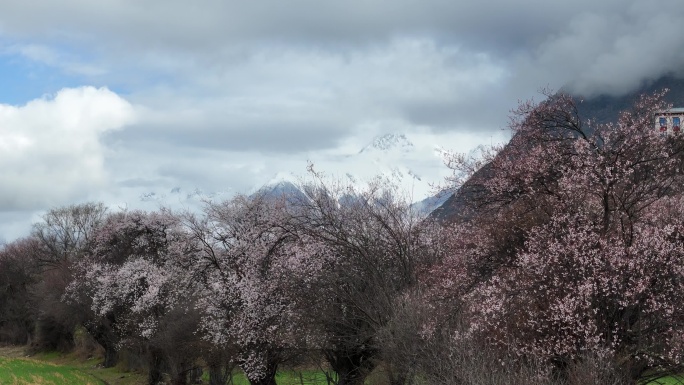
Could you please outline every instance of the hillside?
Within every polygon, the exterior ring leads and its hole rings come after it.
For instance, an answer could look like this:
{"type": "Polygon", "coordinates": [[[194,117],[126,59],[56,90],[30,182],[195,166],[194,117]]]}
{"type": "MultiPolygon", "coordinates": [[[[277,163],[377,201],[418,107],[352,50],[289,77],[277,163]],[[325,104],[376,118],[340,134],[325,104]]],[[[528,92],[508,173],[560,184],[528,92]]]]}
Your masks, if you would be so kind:
{"type": "MultiPolygon", "coordinates": [[[[639,95],[652,93],[665,88],[669,89],[665,99],[675,107],[684,107],[684,79],[670,75],[666,75],[654,81],[646,82],[638,89],[622,96],[600,95],[588,98],[579,95],[575,96],[580,116],[584,119],[591,119],[599,123],[606,123],[616,120],[620,111],[630,108],[639,95]]],[[[468,198],[468,183],[462,189],[453,194],[439,207],[432,212],[431,216],[440,221],[452,221],[460,215],[463,209],[465,202],[468,198]]],[[[485,167],[478,172],[487,172],[485,167]]]]}
{"type": "Polygon", "coordinates": [[[586,98],[580,95],[576,96],[578,108],[581,117],[594,119],[600,123],[604,123],[616,120],[619,112],[629,108],[639,95],[644,94],[650,94],[668,87],[669,91],[665,99],[675,107],[680,107],[684,106],[684,79],[668,75],[660,78],[654,81],[645,82],[642,87],[627,94],[619,96],[601,95],[590,98],[586,98]]]}

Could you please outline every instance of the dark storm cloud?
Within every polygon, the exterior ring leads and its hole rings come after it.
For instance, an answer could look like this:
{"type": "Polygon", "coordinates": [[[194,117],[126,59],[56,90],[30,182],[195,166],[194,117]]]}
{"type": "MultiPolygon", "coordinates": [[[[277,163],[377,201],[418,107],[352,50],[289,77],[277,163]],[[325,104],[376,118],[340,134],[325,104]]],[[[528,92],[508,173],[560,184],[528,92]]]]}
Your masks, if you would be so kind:
{"type": "Polygon", "coordinates": [[[524,59],[519,62],[520,82],[528,83],[545,79],[558,85],[565,85],[567,89],[589,96],[602,93],[617,95],[633,90],[645,81],[652,80],[669,73],[680,73],[684,65],[684,41],[681,37],[681,24],[684,17],[684,4],[680,0],[650,1],[627,1],[603,12],[582,12],[572,16],[531,52],[523,53],[524,59]]]}
{"type": "Polygon", "coordinates": [[[424,36],[446,45],[458,45],[475,52],[485,52],[511,60],[517,60],[524,81],[534,83],[534,87],[560,81],[577,83],[575,87],[584,91],[601,88],[617,93],[635,84],[632,78],[653,78],[665,72],[679,70],[684,62],[680,53],[684,40],[679,38],[684,5],[678,0],[621,0],[553,2],[543,0],[507,1],[399,0],[395,1],[357,0],[342,2],[324,2],[311,0],[242,2],[224,1],[133,1],[85,2],[73,0],[32,4],[17,0],[7,0],[0,5],[1,30],[4,35],[27,39],[32,38],[90,47],[92,51],[129,61],[134,56],[158,53],[155,57],[167,55],[171,62],[187,61],[201,65],[214,61],[223,62],[227,57],[221,53],[237,45],[283,44],[304,46],[330,50],[351,49],[400,36],[424,36]]]}
{"type": "Polygon", "coordinates": [[[575,15],[584,12],[606,13],[626,3],[618,0],[595,1],[555,2],[535,0],[513,2],[506,0],[493,1],[411,0],[382,1],[374,0],[356,0],[341,2],[306,0],[281,1],[271,0],[255,2],[217,1],[189,2],[185,1],[117,1],[92,3],[73,0],[66,0],[58,3],[40,2],[40,12],[24,1],[8,0],[2,3],[0,10],[4,15],[3,32],[23,36],[40,36],[50,40],[70,38],[83,43],[96,42],[105,43],[105,48],[137,49],[154,50],[176,49],[196,52],[245,41],[344,42],[366,43],[371,40],[386,39],[397,35],[422,34],[479,47],[486,50],[513,51],[522,47],[532,47],[547,35],[556,31],[575,15]]]}
{"type": "Polygon", "coordinates": [[[559,3],[540,0],[516,2],[498,1],[401,0],[391,2],[372,0],[356,0],[344,2],[325,2],[310,0],[244,2],[226,1],[118,1],[92,3],[73,0],[66,0],[58,3],[39,2],[40,6],[17,0],[6,0],[0,9],[7,16],[3,23],[5,31],[25,36],[48,35],[52,38],[75,36],[84,41],[100,35],[129,40],[130,46],[173,46],[187,48],[222,45],[226,41],[252,39],[365,40],[407,33],[434,33],[457,36],[470,36],[473,40],[495,44],[525,44],[531,41],[530,37],[543,35],[580,10],[588,9],[601,11],[621,2],[611,1],[598,2],[582,1],[559,3]],[[90,31],[92,35],[84,34],[84,30],[90,31]]]}
{"type": "Polygon", "coordinates": [[[39,2],[41,11],[23,1],[9,0],[0,4],[0,32],[6,36],[84,47],[107,63],[89,66],[100,71],[109,70],[114,79],[122,73],[106,66],[116,66],[129,72],[167,73],[178,79],[179,73],[189,75],[205,71],[216,74],[262,50],[279,49],[315,52],[362,54],[374,45],[391,43],[394,39],[408,36],[424,38],[443,46],[458,47],[473,54],[485,53],[512,70],[512,78],[508,86],[512,93],[524,98],[537,88],[548,84],[556,88],[566,85],[586,94],[598,92],[621,93],[633,88],[643,80],[656,78],[664,73],[680,71],[684,63],[682,55],[684,40],[679,38],[684,5],[678,0],[647,1],[643,0],[620,0],[557,2],[534,0],[513,2],[504,0],[486,2],[478,1],[422,0],[322,2],[311,0],[243,2],[221,1],[188,2],[184,1],[117,1],[92,3],[69,0],[57,3],[39,2]]]}

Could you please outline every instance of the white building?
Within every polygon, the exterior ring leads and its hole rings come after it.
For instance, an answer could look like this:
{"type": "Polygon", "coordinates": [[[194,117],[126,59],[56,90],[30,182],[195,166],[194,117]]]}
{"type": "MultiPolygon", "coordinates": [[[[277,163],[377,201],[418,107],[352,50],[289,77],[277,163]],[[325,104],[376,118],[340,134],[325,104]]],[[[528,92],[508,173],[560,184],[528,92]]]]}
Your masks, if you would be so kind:
{"type": "Polygon", "coordinates": [[[656,128],[661,132],[666,133],[679,133],[681,129],[681,125],[684,120],[684,108],[673,108],[666,111],[660,113],[656,116],[655,123],[656,128]]]}

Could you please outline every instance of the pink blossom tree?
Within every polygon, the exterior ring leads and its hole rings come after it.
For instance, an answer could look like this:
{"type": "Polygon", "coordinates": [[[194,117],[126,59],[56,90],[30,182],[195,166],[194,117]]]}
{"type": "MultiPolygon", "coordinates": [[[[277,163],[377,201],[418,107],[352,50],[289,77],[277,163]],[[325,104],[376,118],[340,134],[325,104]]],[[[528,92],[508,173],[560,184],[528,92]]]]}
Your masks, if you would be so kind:
{"type": "Polygon", "coordinates": [[[588,352],[605,356],[617,355],[639,364],[633,367],[636,376],[645,366],[676,365],[681,364],[682,346],[681,333],[684,327],[684,313],[679,299],[684,292],[682,226],[638,226],[633,230],[629,246],[618,236],[601,237],[601,227],[582,214],[555,217],[549,224],[531,230],[525,249],[521,250],[513,267],[504,269],[469,295],[474,311],[474,329],[486,332],[495,343],[512,347],[522,354],[565,360],[572,360],[588,352]]]}
{"type": "Polygon", "coordinates": [[[510,143],[484,151],[481,158],[453,155],[447,162],[455,171],[452,183],[471,193],[468,197],[471,206],[494,213],[516,209],[528,218],[536,215],[546,222],[554,213],[570,211],[580,202],[591,206],[593,215],[600,216],[603,232],[618,231],[629,240],[633,223],[639,219],[647,208],[656,201],[673,193],[673,189],[681,178],[682,156],[683,147],[681,137],[664,135],[653,129],[654,114],[669,107],[662,100],[664,93],[642,96],[630,111],[623,111],[616,123],[594,125],[590,120],[582,121],[571,97],[566,95],[550,95],[543,103],[524,102],[513,114],[510,125],[512,136],[510,143]]]}
{"type": "Polygon", "coordinates": [[[627,358],[638,376],[645,366],[678,365],[681,361],[681,299],[684,293],[680,263],[682,256],[680,207],[684,142],[679,135],[663,135],[654,129],[654,116],[665,108],[661,94],[640,97],[629,111],[622,112],[616,123],[596,125],[579,117],[573,99],[566,95],[551,95],[542,103],[525,102],[515,111],[510,126],[514,137],[509,144],[485,151],[483,159],[453,156],[449,163],[456,171],[453,182],[461,186],[461,195],[471,211],[455,229],[472,238],[463,240],[446,262],[444,270],[450,272],[436,288],[454,284],[460,293],[466,293],[475,330],[481,331],[498,344],[514,346],[520,354],[532,354],[567,363],[585,352],[618,354],[627,358]]]}
{"type": "Polygon", "coordinates": [[[193,314],[188,312],[193,308],[196,290],[182,262],[186,259],[186,255],[194,251],[192,242],[178,218],[167,211],[147,213],[136,211],[112,214],[96,232],[93,250],[78,264],[77,277],[68,288],[66,299],[89,306],[94,314],[89,329],[102,340],[103,347],[114,350],[123,345],[140,345],[148,352],[149,364],[149,384],[155,384],[160,381],[162,364],[172,365],[174,383],[183,384],[191,367],[196,356],[186,349],[174,363],[172,353],[185,343],[194,343],[191,337],[177,335],[169,337],[169,330],[175,330],[175,325],[182,324],[191,329],[185,331],[191,335],[196,327],[192,323],[193,314]],[[169,348],[169,339],[175,340],[175,344],[169,348]]]}
{"type": "Polygon", "coordinates": [[[288,261],[289,246],[296,238],[285,226],[287,218],[283,201],[263,195],[249,196],[238,196],[226,202],[208,204],[203,218],[188,216],[187,225],[200,247],[189,264],[193,276],[203,283],[198,305],[202,310],[201,328],[207,340],[217,347],[235,351],[235,358],[252,385],[274,385],[276,370],[296,345],[295,331],[298,326],[289,293],[284,284],[289,270],[288,261]]]}

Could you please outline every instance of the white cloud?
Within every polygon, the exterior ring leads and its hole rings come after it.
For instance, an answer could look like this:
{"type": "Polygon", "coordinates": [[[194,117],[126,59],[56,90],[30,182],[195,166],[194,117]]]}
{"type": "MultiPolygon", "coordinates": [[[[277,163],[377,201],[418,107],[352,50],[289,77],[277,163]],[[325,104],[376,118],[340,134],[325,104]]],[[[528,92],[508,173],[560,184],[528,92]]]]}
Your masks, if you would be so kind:
{"type": "MultiPolygon", "coordinates": [[[[72,203],[84,197],[133,206],[140,204],[140,196],[154,192],[175,199],[174,188],[190,195],[197,187],[205,192],[246,191],[280,172],[304,173],[307,158],[318,163],[322,170],[343,175],[364,164],[345,165],[344,160],[378,135],[401,131],[429,147],[435,142],[450,150],[467,151],[479,144],[498,140],[509,109],[544,85],[558,88],[572,81],[575,90],[621,92],[641,81],[684,66],[684,40],[680,38],[678,21],[684,18],[682,0],[664,0],[656,7],[648,0],[579,0],[571,2],[540,0],[482,2],[478,0],[353,0],[337,3],[308,0],[264,0],[259,2],[162,0],[44,1],[5,0],[0,2],[0,58],[12,62],[9,70],[30,72],[41,93],[71,84],[96,84],[126,91],[126,101],[107,89],[75,88],[19,106],[0,106],[0,168],[0,212],[72,203]]],[[[441,164],[432,162],[419,172],[426,179],[441,179],[441,164]]]]}
{"type": "Polygon", "coordinates": [[[105,149],[101,144],[101,136],[106,132],[118,129],[134,121],[135,113],[131,104],[106,88],[81,87],[61,90],[55,95],[34,100],[22,106],[0,105],[0,170],[0,187],[0,210],[45,208],[54,205],[71,203],[78,200],[87,199],[92,192],[107,186],[108,178],[103,163],[105,149]]]}
{"type": "MultiPolygon", "coordinates": [[[[198,188],[206,192],[228,191],[245,192],[268,181],[279,172],[304,174],[307,160],[316,161],[321,171],[343,175],[363,166],[358,162],[349,162],[346,156],[355,154],[375,136],[390,133],[405,133],[459,151],[468,151],[481,140],[489,142],[495,119],[504,120],[507,108],[506,95],[498,90],[510,74],[489,55],[450,45],[441,45],[428,38],[396,38],[386,44],[375,44],[338,51],[287,45],[268,45],[252,47],[242,60],[223,67],[207,67],[195,74],[192,67],[180,72],[181,87],[165,86],[139,89],[128,97],[136,106],[140,106],[137,123],[107,136],[107,144],[113,151],[106,164],[116,177],[118,191],[110,191],[106,201],[125,201],[132,207],[141,195],[153,192],[159,197],[179,186],[183,192],[198,188]]],[[[438,160],[421,174],[425,181],[439,183],[443,177],[444,166],[438,160]]],[[[371,168],[363,171],[364,178],[375,169],[371,168]]]]}
{"type": "MultiPolygon", "coordinates": [[[[137,104],[147,106],[139,130],[122,132],[118,138],[135,137],[135,143],[148,140],[228,150],[256,150],[265,152],[294,153],[334,147],[347,137],[358,133],[357,127],[372,125],[379,121],[399,121],[416,126],[428,126],[441,131],[464,129],[473,131],[488,130],[505,120],[510,101],[502,88],[510,75],[504,67],[489,55],[450,45],[442,46],[428,38],[397,38],[388,43],[351,48],[340,51],[282,45],[259,46],[251,48],[242,60],[223,67],[206,66],[201,72],[192,67],[180,71],[175,79],[183,85],[143,88],[131,94],[130,98],[137,104]],[[486,105],[486,114],[480,106],[486,105]]],[[[384,128],[380,134],[399,130],[384,128]]]]}

